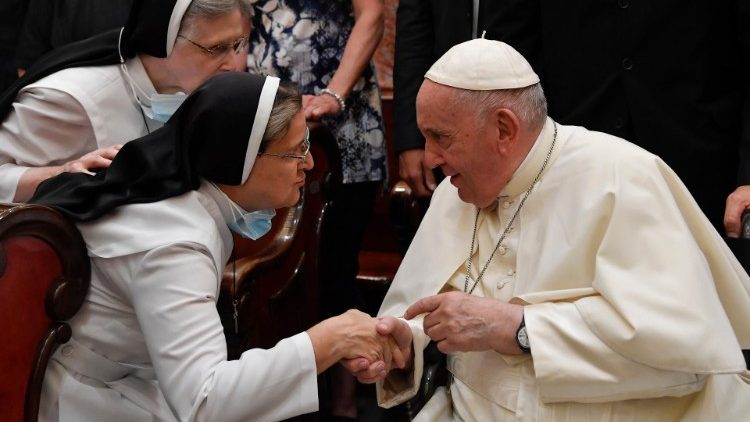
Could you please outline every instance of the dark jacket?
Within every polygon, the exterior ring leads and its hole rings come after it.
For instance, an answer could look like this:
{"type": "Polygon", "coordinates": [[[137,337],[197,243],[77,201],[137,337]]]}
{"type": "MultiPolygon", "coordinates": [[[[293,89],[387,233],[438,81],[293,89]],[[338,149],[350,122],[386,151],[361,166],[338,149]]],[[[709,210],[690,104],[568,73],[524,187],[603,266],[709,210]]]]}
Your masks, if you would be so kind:
{"type": "MultiPolygon", "coordinates": [[[[749,71],[746,63],[749,57],[750,5],[746,0],[687,1],[683,0],[540,0],[542,61],[536,65],[549,103],[549,115],[564,124],[574,124],[620,136],[663,158],[683,180],[704,211],[716,226],[720,227],[727,195],[737,186],[739,147],[750,144],[750,111],[748,107],[749,71]]],[[[750,183],[750,175],[744,174],[742,181],[750,183]]]]}
{"type": "MultiPolygon", "coordinates": [[[[416,126],[415,100],[424,75],[431,65],[451,47],[472,38],[472,0],[400,0],[397,13],[397,22],[394,70],[394,141],[396,152],[424,146],[424,140],[416,126]]],[[[533,22],[536,11],[532,2],[525,0],[480,0],[478,36],[486,29],[486,38],[500,40],[510,44],[526,57],[533,61],[539,28],[533,22]]]]}
{"type": "Polygon", "coordinates": [[[133,0],[29,0],[29,7],[18,44],[18,51],[16,57],[19,67],[27,69],[41,56],[48,51],[73,42],[87,38],[114,28],[123,26],[127,19],[133,0]]]}

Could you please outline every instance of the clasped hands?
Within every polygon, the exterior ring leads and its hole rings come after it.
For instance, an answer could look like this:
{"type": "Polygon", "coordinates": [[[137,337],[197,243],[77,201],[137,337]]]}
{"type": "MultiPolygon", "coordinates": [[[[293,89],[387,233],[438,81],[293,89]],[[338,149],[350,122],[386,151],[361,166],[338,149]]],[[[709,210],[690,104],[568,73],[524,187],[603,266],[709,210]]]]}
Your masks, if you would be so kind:
{"type": "MultiPolygon", "coordinates": [[[[522,354],[515,340],[515,334],[523,315],[523,306],[470,295],[460,292],[449,292],[423,298],[411,305],[404,314],[404,319],[409,320],[424,314],[423,329],[426,335],[436,342],[439,350],[444,353],[464,351],[474,351],[493,350],[505,354],[522,354]]],[[[410,327],[405,321],[389,316],[378,318],[375,327],[381,343],[391,350],[382,354],[385,359],[372,359],[372,355],[366,356],[349,357],[341,361],[342,365],[363,383],[372,383],[384,379],[392,369],[408,369],[413,363],[412,333],[410,327]]]]}

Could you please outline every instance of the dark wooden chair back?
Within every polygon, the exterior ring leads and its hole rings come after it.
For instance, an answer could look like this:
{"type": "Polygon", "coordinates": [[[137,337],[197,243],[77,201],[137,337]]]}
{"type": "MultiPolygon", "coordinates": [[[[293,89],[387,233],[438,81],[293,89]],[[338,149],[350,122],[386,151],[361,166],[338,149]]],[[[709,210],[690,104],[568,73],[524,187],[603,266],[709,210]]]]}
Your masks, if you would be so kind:
{"type": "Polygon", "coordinates": [[[60,344],[67,342],[72,330],[65,322],[76,313],[84,301],[90,283],[90,263],[83,240],[75,226],[57,212],[49,208],[36,205],[0,205],[0,330],[4,337],[0,349],[0,407],[3,421],[36,421],[44,375],[49,359],[60,344]]]}
{"type": "Polygon", "coordinates": [[[220,298],[218,306],[228,343],[230,358],[236,358],[244,351],[254,347],[271,347],[279,340],[305,330],[318,321],[318,276],[321,229],[324,218],[341,180],[340,156],[334,138],[323,126],[311,125],[311,151],[316,165],[308,173],[299,203],[295,206],[277,211],[271,232],[255,242],[235,236],[235,248],[234,257],[225,268],[220,298]],[[238,314],[238,331],[234,330],[234,301],[236,301],[238,314]]]}

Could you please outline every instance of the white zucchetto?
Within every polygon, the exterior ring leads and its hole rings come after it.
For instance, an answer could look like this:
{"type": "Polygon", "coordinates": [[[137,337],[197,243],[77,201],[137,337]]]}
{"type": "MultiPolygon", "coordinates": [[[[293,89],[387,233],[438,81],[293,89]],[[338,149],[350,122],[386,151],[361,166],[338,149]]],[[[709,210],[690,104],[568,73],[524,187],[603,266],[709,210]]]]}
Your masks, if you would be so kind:
{"type": "Polygon", "coordinates": [[[523,88],[539,83],[540,79],[525,58],[517,51],[507,44],[499,41],[480,38],[464,42],[453,47],[437,60],[427,72],[425,78],[442,85],[475,91],[523,88]]]}

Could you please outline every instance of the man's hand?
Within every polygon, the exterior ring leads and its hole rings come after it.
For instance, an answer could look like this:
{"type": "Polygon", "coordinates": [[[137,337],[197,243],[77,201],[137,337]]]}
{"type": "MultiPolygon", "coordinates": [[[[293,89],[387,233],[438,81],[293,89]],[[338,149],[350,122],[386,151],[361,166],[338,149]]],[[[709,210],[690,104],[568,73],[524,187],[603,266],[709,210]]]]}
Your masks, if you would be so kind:
{"type": "Polygon", "coordinates": [[[400,152],[399,156],[399,176],[406,181],[413,190],[415,197],[429,197],[436,188],[436,184],[434,176],[431,169],[426,166],[424,162],[424,149],[411,149],[400,152]]]}
{"type": "Polygon", "coordinates": [[[82,172],[91,175],[95,174],[90,170],[97,169],[108,168],[110,165],[114,156],[118,153],[122,146],[123,145],[115,145],[107,148],[98,149],[89,153],[88,153],[77,159],[66,163],[62,167],[62,172],[82,172]]]}
{"type": "Polygon", "coordinates": [[[523,354],[515,340],[515,335],[523,316],[523,306],[510,304],[496,300],[478,297],[459,292],[450,292],[423,298],[416,302],[407,309],[404,317],[409,320],[420,314],[427,314],[424,318],[424,332],[437,343],[438,349],[444,353],[460,351],[474,351],[493,350],[505,354],[523,354]]]}
{"type": "Polygon", "coordinates": [[[344,360],[340,363],[356,377],[360,382],[368,384],[384,379],[392,368],[405,369],[411,366],[413,361],[412,335],[411,330],[408,324],[398,319],[388,316],[379,319],[375,329],[382,338],[387,340],[391,348],[392,361],[389,363],[382,360],[372,362],[362,358],[344,360]]]}
{"type": "Polygon", "coordinates": [[[750,207],[750,186],[747,185],[739,187],[727,197],[724,218],[724,224],[728,237],[733,238],[738,238],[740,235],[742,230],[741,225],[741,217],[743,212],[750,207]]]}

